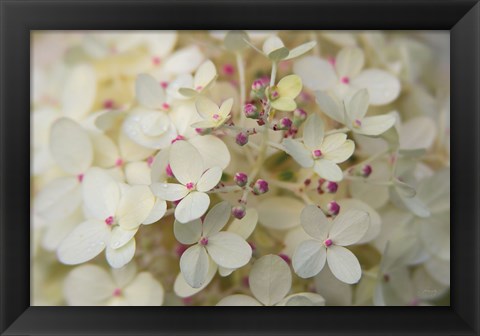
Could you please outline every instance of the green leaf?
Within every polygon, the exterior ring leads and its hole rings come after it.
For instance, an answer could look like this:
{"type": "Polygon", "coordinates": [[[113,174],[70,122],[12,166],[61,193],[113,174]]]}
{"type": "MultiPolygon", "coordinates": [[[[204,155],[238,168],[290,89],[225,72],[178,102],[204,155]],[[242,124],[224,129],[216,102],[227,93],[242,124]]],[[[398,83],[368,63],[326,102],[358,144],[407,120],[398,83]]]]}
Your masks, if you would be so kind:
{"type": "Polygon", "coordinates": [[[288,56],[289,55],[289,51],[286,47],[282,47],[280,48],[275,50],[271,52],[267,55],[269,59],[273,60],[274,61],[278,61],[282,60],[288,56]]]}

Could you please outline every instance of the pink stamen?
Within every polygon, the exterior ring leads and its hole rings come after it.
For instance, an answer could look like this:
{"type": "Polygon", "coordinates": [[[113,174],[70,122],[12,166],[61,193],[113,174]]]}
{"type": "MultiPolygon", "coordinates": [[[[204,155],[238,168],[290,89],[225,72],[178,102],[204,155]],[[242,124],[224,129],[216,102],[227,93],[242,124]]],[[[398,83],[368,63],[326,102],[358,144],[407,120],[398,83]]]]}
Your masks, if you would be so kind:
{"type": "Polygon", "coordinates": [[[121,167],[122,166],[124,162],[123,159],[119,158],[118,158],[115,163],[116,168],[117,167],[121,167]]]}
{"type": "Polygon", "coordinates": [[[76,176],[78,177],[77,178],[78,182],[82,183],[84,176],[84,174],[80,174],[76,176]]]}
{"type": "Polygon", "coordinates": [[[122,292],[120,288],[116,288],[113,292],[112,294],[114,297],[118,297],[121,296],[122,292]]]}
{"type": "Polygon", "coordinates": [[[106,109],[110,109],[114,108],[114,101],[112,99],[108,99],[103,102],[103,107],[106,109]]]}
{"type": "Polygon", "coordinates": [[[315,158],[319,158],[323,155],[322,154],[321,150],[318,149],[313,151],[313,155],[315,158]]]}
{"type": "Polygon", "coordinates": [[[356,127],[360,127],[362,126],[362,122],[358,119],[357,118],[354,122],[354,126],[356,127]]]}
{"type": "Polygon", "coordinates": [[[167,176],[169,177],[173,177],[174,175],[172,170],[170,164],[168,164],[165,169],[166,171],[167,176]]]}
{"type": "Polygon", "coordinates": [[[164,103],[163,102],[162,107],[164,110],[169,110],[170,109],[170,105],[168,103],[164,103]]]}
{"type": "Polygon", "coordinates": [[[154,157],[150,156],[149,156],[146,161],[149,168],[150,167],[151,167],[153,163],[154,159],[154,157]]]}
{"type": "Polygon", "coordinates": [[[200,245],[205,246],[208,244],[208,238],[206,237],[202,237],[200,240],[200,245]]]}
{"type": "Polygon", "coordinates": [[[202,86],[198,86],[194,89],[197,91],[200,91],[204,88],[202,86]]]}
{"type": "Polygon", "coordinates": [[[186,185],[186,186],[188,190],[192,190],[194,188],[195,184],[192,182],[188,182],[186,185]]]}
{"type": "Polygon", "coordinates": [[[105,223],[110,226],[111,225],[112,225],[114,221],[114,217],[112,216],[110,216],[105,219],[105,223]]]}
{"type": "Polygon", "coordinates": [[[283,259],[286,263],[290,265],[291,264],[291,260],[289,256],[285,254],[281,253],[278,256],[283,259]]]}
{"type": "Polygon", "coordinates": [[[178,135],[176,138],[171,141],[171,145],[172,144],[179,140],[183,140],[185,139],[182,135],[178,135]]]}
{"type": "Polygon", "coordinates": [[[331,56],[330,55],[327,59],[328,62],[333,66],[337,65],[336,64],[336,60],[335,57],[331,56]]]}
{"type": "Polygon", "coordinates": [[[164,89],[166,89],[168,87],[169,83],[167,81],[164,81],[160,82],[161,87],[164,89]]]}
{"type": "Polygon", "coordinates": [[[213,119],[217,120],[221,117],[217,114],[215,114],[211,117],[213,117],[213,119]]]}
{"type": "Polygon", "coordinates": [[[152,63],[156,66],[160,64],[161,62],[161,61],[160,57],[156,56],[155,56],[153,57],[152,58],[152,63]]]}
{"type": "Polygon", "coordinates": [[[333,243],[331,239],[328,239],[324,241],[325,248],[326,247],[330,247],[333,243]]]}
{"type": "Polygon", "coordinates": [[[349,77],[345,76],[343,77],[341,77],[340,81],[344,84],[349,84],[350,80],[349,77]]]}
{"type": "Polygon", "coordinates": [[[230,64],[225,64],[222,69],[224,74],[228,76],[230,76],[234,74],[235,70],[234,66],[230,64]]]}

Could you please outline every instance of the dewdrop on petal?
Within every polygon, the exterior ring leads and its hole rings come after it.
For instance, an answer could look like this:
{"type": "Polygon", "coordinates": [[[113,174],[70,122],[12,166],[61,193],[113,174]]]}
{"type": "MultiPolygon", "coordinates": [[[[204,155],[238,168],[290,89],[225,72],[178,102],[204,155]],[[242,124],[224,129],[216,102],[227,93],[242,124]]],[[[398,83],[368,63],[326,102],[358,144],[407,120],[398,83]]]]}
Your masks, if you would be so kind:
{"type": "Polygon", "coordinates": [[[253,193],[256,195],[261,195],[267,192],[268,192],[269,188],[268,182],[262,179],[258,179],[255,183],[252,189],[253,193]]]}
{"type": "Polygon", "coordinates": [[[234,177],[234,180],[236,184],[240,187],[244,187],[247,183],[248,181],[248,177],[246,173],[241,172],[237,172],[234,177]]]}

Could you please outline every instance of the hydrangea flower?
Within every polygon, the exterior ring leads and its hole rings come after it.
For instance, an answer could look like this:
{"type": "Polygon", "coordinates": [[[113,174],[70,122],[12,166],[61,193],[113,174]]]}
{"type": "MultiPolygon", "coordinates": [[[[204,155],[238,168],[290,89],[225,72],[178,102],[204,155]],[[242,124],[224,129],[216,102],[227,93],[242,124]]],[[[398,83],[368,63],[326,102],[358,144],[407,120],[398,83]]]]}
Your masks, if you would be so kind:
{"type": "Polygon", "coordinates": [[[195,103],[197,111],[203,119],[202,121],[194,123],[191,126],[195,128],[216,128],[222,125],[229,119],[231,110],[233,105],[233,98],[226,100],[218,107],[214,102],[207,98],[203,97],[198,97],[195,103]]]}
{"type": "Polygon", "coordinates": [[[270,59],[274,61],[283,61],[288,60],[299,57],[306,53],[312,49],[317,45],[315,41],[308,42],[290,50],[286,48],[283,42],[279,37],[274,35],[266,39],[262,46],[263,54],[270,59]]]}
{"type": "Polygon", "coordinates": [[[354,94],[349,101],[344,100],[343,104],[333,95],[323,91],[316,92],[316,101],[324,113],[334,120],[343,124],[354,132],[362,135],[373,136],[377,136],[385,132],[395,124],[395,116],[392,114],[365,117],[369,106],[369,95],[367,89],[361,89],[354,94]]]}
{"type": "Polygon", "coordinates": [[[255,262],[250,272],[249,278],[249,282],[250,289],[255,298],[242,294],[237,294],[225,297],[217,303],[217,306],[321,306],[325,305],[325,301],[322,296],[314,293],[299,293],[286,296],[291,289],[292,279],[290,269],[286,262],[279,256],[270,254],[262,257],[255,262]]]}
{"type": "Polygon", "coordinates": [[[186,223],[199,218],[206,212],[210,203],[210,198],[206,192],[210,190],[218,184],[221,178],[222,170],[220,167],[213,167],[206,170],[204,168],[203,160],[200,154],[192,145],[185,141],[179,140],[171,146],[169,158],[170,166],[174,176],[181,183],[154,183],[151,187],[156,196],[168,201],[179,201],[175,209],[175,218],[182,223],[186,223]]]}
{"type": "Polygon", "coordinates": [[[343,180],[343,172],[337,164],[345,161],[351,156],[355,147],[353,140],[347,140],[347,135],[340,133],[324,136],[324,126],[322,121],[318,115],[312,114],[305,123],[303,141],[292,139],[284,139],[282,142],[286,152],[293,157],[295,161],[305,168],[312,168],[321,177],[327,180],[336,182],[343,180]]]}
{"type": "Polygon", "coordinates": [[[106,249],[106,259],[113,268],[119,268],[125,265],[132,259],[135,252],[135,241],[134,236],[142,222],[148,218],[154,206],[155,200],[154,196],[147,186],[131,186],[120,184],[104,171],[98,168],[91,168],[85,175],[83,182],[83,197],[88,219],[77,226],[61,243],[57,250],[57,256],[62,263],[72,265],[83,263],[92,259],[106,249]]]}
{"type": "Polygon", "coordinates": [[[207,90],[214,84],[217,77],[217,72],[215,66],[213,62],[209,60],[203,62],[197,70],[194,77],[188,76],[182,77],[178,85],[183,85],[177,90],[180,94],[187,98],[193,98],[203,93],[207,90]]]}
{"type": "Polygon", "coordinates": [[[370,69],[362,70],[365,63],[365,56],[362,50],[357,47],[350,47],[341,49],[334,61],[330,62],[315,56],[308,56],[296,62],[294,66],[294,72],[301,77],[305,85],[313,91],[319,90],[324,91],[328,90],[334,92],[339,99],[343,99],[349,96],[354,92],[360,89],[367,89],[369,93],[372,105],[385,105],[392,102],[399,96],[401,89],[400,81],[393,75],[386,71],[374,68],[370,69]]]}
{"type": "Polygon", "coordinates": [[[295,75],[290,75],[281,79],[276,86],[269,88],[268,94],[271,106],[275,109],[288,112],[294,111],[298,107],[294,99],[299,95],[302,89],[302,83],[300,77],[295,75]]]}
{"type": "Polygon", "coordinates": [[[361,276],[361,267],[355,255],[349,250],[343,247],[354,244],[363,238],[369,227],[369,217],[366,212],[357,210],[350,210],[337,216],[333,221],[329,221],[318,207],[314,205],[309,205],[302,211],[301,218],[302,226],[306,233],[313,239],[302,242],[296,249],[292,260],[292,264],[296,274],[303,278],[307,278],[312,277],[319,273],[327,262],[330,269],[337,279],[346,283],[352,284],[358,282],[361,276]]]}
{"type": "Polygon", "coordinates": [[[212,208],[207,214],[203,222],[199,218],[187,223],[174,222],[174,235],[181,244],[192,245],[182,255],[180,261],[180,268],[183,276],[186,281],[191,287],[196,288],[200,287],[206,282],[209,268],[210,260],[219,266],[231,269],[242,267],[250,260],[252,252],[250,245],[240,236],[234,233],[221,231],[228,221],[230,217],[231,208],[228,202],[221,202],[212,208]]]}

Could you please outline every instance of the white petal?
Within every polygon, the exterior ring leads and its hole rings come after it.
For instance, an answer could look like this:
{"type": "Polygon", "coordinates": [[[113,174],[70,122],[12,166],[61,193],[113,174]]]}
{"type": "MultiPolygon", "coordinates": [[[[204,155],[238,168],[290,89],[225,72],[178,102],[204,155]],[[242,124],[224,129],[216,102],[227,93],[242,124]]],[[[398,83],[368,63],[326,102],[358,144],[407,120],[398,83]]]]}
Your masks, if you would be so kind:
{"type": "Polygon", "coordinates": [[[150,273],[146,272],[141,272],[124,290],[124,295],[126,299],[130,306],[160,306],[163,304],[164,296],[164,290],[162,286],[150,273]]]}
{"type": "Polygon", "coordinates": [[[168,177],[167,176],[166,169],[169,163],[168,161],[169,159],[169,147],[158,152],[158,154],[154,156],[153,162],[151,166],[151,181],[152,183],[161,182],[165,181],[168,177]]]}
{"type": "Polygon", "coordinates": [[[303,293],[293,294],[288,296],[277,305],[278,306],[325,306],[325,300],[320,294],[312,293],[305,292],[303,293]]]}
{"type": "Polygon", "coordinates": [[[64,178],[59,178],[51,182],[42,189],[36,196],[34,200],[34,208],[36,213],[43,219],[50,221],[56,221],[65,218],[71,214],[78,208],[82,201],[82,194],[79,182],[77,178],[69,177],[64,178]]]}
{"type": "Polygon", "coordinates": [[[333,150],[329,152],[325,153],[324,158],[335,163],[341,163],[347,160],[353,153],[355,149],[355,143],[351,140],[347,140],[340,146],[333,150]]]}
{"type": "Polygon", "coordinates": [[[186,281],[191,287],[195,288],[199,288],[206,282],[208,273],[209,263],[209,258],[206,251],[204,247],[198,245],[194,245],[187,249],[182,255],[180,261],[180,268],[183,276],[186,281]]]}
{"type": "Polygon", "coordinates": [[[112,230],[112,231],[109,244],[110,248],[115,249],[117,249],[123,246],[129,242],[135,235],[138,230],[139,229],[128,230],[124,229],[119,226],[115,226],[112,230]]]}
{"type": "Polygon", "coordinates": [[[316,292],[321,294],[325,298],[327,306],[350,306],[352,303],[353,293],[352,286],[351,286],[340,281],[334,276],[328,267],[325,267],[316,277],[315,275],[314,281],[316,292]]]}
{"type": "Polygon", "coordinates": [[[120,156],[118,149],[115,143],[111,139],[111,138],[101,133],[97,134],[93,132],[90,132],[90,138],[93,146],[94,156],[93,165],[98,166],[102,168],[110,168],[114,166],[116,161],[120,156]]]}
{"type": "Polygon", "coordinates": [[[155,203],[155,198],[147,185],[136,185],[128,188],[125,194],[121,197],[116,214],[118,218],[118,224],[123,228],[129,230],[137,228],[145,220],[152,210],[155,203]]]}
{"type": "Polygon", "coordinates": [[[141,74],[137,76],[135,84],[136,98],[142,106],[153,109],[161,109],[164,102],[165,104],[165,93],[159,82],[155,78],[150,75],[146,74],[141,74]]]}
{"type": "Polygon", "coordinates": [[[204,172],[203,160],[198,150],[187,141],[180,140],[173,143],[170,149],[170,155],[169,160],[172,171],[178,181],[185,185],[190,182],[197,183],[204,172]]]}
{"type": "Polygon", "coordinates": [[[227,223],[230,218],[231,210],[231,205],[226,201],[216,204],[207,214],[203,222],[203,231],[202,235],[208,237],[216,234],[222,230],[227,223]]]}
{"type": "Polygon", "coordinates": [[[363,71],[351,81],[352,85],[358,88],[367,88],[369,93],[371,105],[385,105],[395,100],[399,96],[401,89],[400,81],[396,77],[385,71],[377,69],[368,69],[363,71]]]}
{"type": "Polygon", "coordinates": [[[211,100],[203,96],[201,96],[196,99],[195,103],[196,109],[198,113],[203,119],[210,120],[214,114],[219,114],[219,107],[211,100]]]}
{"type": "Polygon", "coordinates": [[[300,141],[291,139],[283,139],[282,144],[285,149],[286,153],[293,157],[294,160],[303,167],[306,168],[312,167],[314,162],[313,161],[312,155],[304,145],[300,141]]]}
{"type": "Polygon", "coordinates": [[[252,249],[248,243],[238,235],[228,232],[220,232],[208,238],[208,243],[206,246],[208,253],[217,265],[228,268],[238,268],[243,266],[248,263],[252,255],[252,249]]]}
{"type": "Polygon", "coordinates": [[[226,277],[233,273],[234,270],[235,272],[235,269],[220,267],[219,266],[218,271],[220,276],[225,277],[226,277]]]}
{"type": "Polygon", "coordinates": [[[120,190],[116,181],[108,174],[104,170],[97,168],[92,168],[87,171],[82,181],[83,188],[84,204],[92,215],[99,220],[104,220],[110,216],[115,216],[120,198],[120,190]]]}
{"type": "Polygon", "coordinates": [[[41,243],[42,247],[49,251],[55,251],[63,240],[70,234],[76,226],[84,220],[84,217],[79,207],[73,213],[66,217],[58,220],[54,222],[49,222],[47,227],[42,237],[41,243]]]}
{"type": "Polygon", "coordinates": [[[121,268],[127,264],[133,259],[135,252],[136,247],[135,238],[132,238],[131,240],[121,247],[116,249],[111,248],[107,245],[106,252],[106,258],[110,266],[114,268],[121,268]]]}
{"type": "Polygon", "coordinates": [[[212,135],[205,135],[203,136],[197,136],[193,138],[189,139],[189,143],[193,145],[199,152],[203,159],[204,169],[211,168],[217,166],[223,169],[227,167],[230,162],[230,154],[228,149],[224,142],[220,139],[212,135]]]}
{"type": "Polygon", "coordinates": [[[234,100],[233,98],[229,98],[229,99],[224,100],[220,107],[219,112],[219,113],[221,116],[226,118],[230,113],[233,106],[234,100]]]}
{"type": "Polygon", "coordinates": [[[104,305],[106,301],[111,297],[115,289],[115,285],[112,280],[111,276],[103,269],[95,265],[82,265],[72,270],[66,277],[64,283],[63,292],[65,296],[66,303],[71,306],[89,306],[104,305]]]}
{"type": "Polygon", "coordinates": [[[407,150],[411,150],[421,148],[429,149],[433,145],[437,133],[437,129],[435,124],[431,117],[421,116],[413,118],[402,124],[399,131],[400,139],[400,145],[401,149],[407,150]]]}
{"type": "Polygon", "coordinates": [[[216,186],[220,181],[222,174],[222,169],[219,167],[212,167],[204,172],[202,176],[200,178],[196,186],[198,191],[205,192],[209,191],[210,190],[216,186]]]}
{"type": "Polygon", "coordinates": [[[290,290],[292,282],[292,278],[289,266],[287,264],[283,259],[275,255],[266,255],[255,262],[250,272],[249,279],[249,283],[250,289],[256,298],[265,305],[270,306],[276,304],[286,296],[290,290]]]}
{"type": "Polygon", "coordinates": [[[181,74],[190,73],[194,71],[200,64],[203,61],[204,57],[201,51],[198,46],[191,46],[179,50],[172,54],[166,61],[164,65],[167,72],[174,74],[181,74]]]}
{"type": "Polygon", "coordinates": [[[370,224],[370,219],[368,213],[365,211],[351,209],[345,212],[342,211],[335,219],[330,230],[329,237],[333,242],[336,245],[344,246],[353,244],[360,240],[364,236],[368,229],[370,224]]]}
{"type": "Polygon", "coordinates": [[[151,186],[152,192],[161,199],[169,201],[176,201],[181,199],[185,197],[189,192],[187,188],[183,184],[165,183],[160,182],[158,183],[153,183],[151,186]]]}
{"type": "Polygon", "coordinates": [[[184,198],[180,202],[177,206],[175,210],[175,218],[182,223],[185,223],[201,217],[207,210],[210,203],[210,199],[208,195],[204,193],[200,192],[191,192],[184,198]]]}
{"type": "Polygon", "coordinates": [[[78,225],[61,243],[57,250],[57,257],[62,263],[70,265],[79,264],[92,259],[102,252],[105,248],[110,235],[110,229],[106,224],[101,221],[95,220],[88,220],[78,225]]]}
{"type": "Polygon", "coordinates": [[[318,90],[324,91],[329,89],[337,83],[337,76],[332,65],[326,61],[318,57],[312,56],[307,56],[295,62],[293,68],[293,72],[301,77],[303,84],[308,88],[315,91],[318,90]]]}
{"type": "Polygon", "coordinates": [[[245,216],[241,219],[234,219],[230,225],[227,231],[237,234],[244,239],[247,239],[253,232],[257,224],[258,220],[258,213],[256,209],[252,208],[248,208],[245,216]]]}
{"type": "Polygon", "coordinates": [[[84,173],[92,163],[93,159],[93,151],[92,144],[87,132],[82,127],[72,120],[67,118],[60,118],[51,126],[50,143],[50,149],[53,157],[61,168],[66,172],[76,175],[84,173]]]}
{"type": "Polygon", "coordinates": [[[209,60],[208,60],[202,64],[197,70],[194,77],[194,89],[196,89],[200,87],[204,89],[207,88],[216,77],[217,76],[217,72],[215,66],[213,62],[209,60]]]}
{"type": "Polygon", "coordinates": [[[365,62],[365,56],[363,52],[360,48],[356,47],[352,47],[350,48],[345,48],[340,51],[337,56],[336,59],[335,67],[339,76],[353,77],[359,73],[363,67],[365,62]]]}
{"type": "Polygon", "coordinates": [[[353,198],[349,198],[337,201],[340,206],[341,212],[346,212],[351,209],[366,211],[369,215],[370,219],[370,224],[368,229],[364,236],[356,244],[362,244],[370,241],[378,236],[380,232],[381,228],[382,221],[380,215],[369,205],[358,199],[353,198]]]}
{"type": "Polygon", "coordinates": [[[365,135],[376,136],[381,134],[385,132],[392,127],[395,123],[395,117],[390,114],[381,115],[377,116],[367,117],[362,120],[362,124],[360,128],[354,128],[353,130],[358,133],[365,135]]]}
{"type": "Polygon", "coordinates": [[[334,276],[338,279],[348,284],[353,284],[359,281],[361,277],[361,268],[357,258],[352,252],[345,248],[341,246],[331,245],[327,250],[327,259],[328,265],[334,276]]]}
{"type": "Polygon", "coordinates": [[[332,119],[340,123],[345,123],[345,113],[344,108],[341,102],[331,93],[323,91],[315,91],[316,101],[320,108],[323,113],[324,113],[332,119]]]}
{"type": "Polygon", "coordinates": [[[297,275],[302,278],[309,278],[314,276],[320,272],[325,265],[326,257],[326,250],[322,243],[318,241],[314,240],[308,240],[301,243],[296,249],[293,256],[292,261],[292,265],[297,275]]]}
{"type": "Polygon", "coordinates": [[[97,78],[94,70],[90,65],[82,64],[74,67],[65,81],[61,97],[61,104],[63,113],[67,116],[80,121],[91,109],[95,101],[97,85],[97,78]]]}
{"type": "MultiPolygon", "coordinates": [[[[131,139],[125,132],[120,132],[118,139],[118,144],[120,151],[121,157],[126,161],[131,162],[135,161],[144,160],[153,154],[153,149],[157,149],[156,144],[164,142],[162,137],[162,141],[155,138],[149,138],[153,141],[144,145],[131,139]],[[149,144],[155,144],[149,147],[148,146],[149,144]]],[[[176,133],[174,128],[171,124],[172,128],[167,132],[173,132],[163,136],[169,140],[168,145],[170,145],[170,139],[176,138],[176,133]]],[[[123,126],[125,129],[125,124],[123,126]]]]}
{"type": "Polygon", "coordinates": [[[167,207],[166,201],[160,198],[156,198],[155,203],[150,213],[145,220],[144,220],[142,224],[147,225],[152,224],[158,221],[165,215],[167,207]]]}
{"type": "Polygon", "coordinates": [[[284,47],[284,44],[280,38],[276,36],[272,36],[265,40],[265,41],[262,48],[264,53],[267,55],[268,55],[272,52],[281,48],[284,47]]]}
{"type": "Polygon", "coordinates": [[[345,133],[337,133],[335,134],[329,135],[325,137],[320,147],[321,150],[323,155],[335,150],[338,148],[346,142],[347,136],[345,133]]]}
{"type": "Polygon", "coordinates": [[[151,170],[147,163],[147,162],[142,161],[136,162],[130,162],[124,165],[126,182],[131,185],[151,185],[151,170]]]}
{"type": "Polygon", "coordinates": [[[196,243],[201,238],[202,232],[202,223],[200,219],[196,219],[186,223],[181,223],[177,221],[174,222],[174,234],[176,239],[181,243],[186,245],[190,245],[196,243]]]}
{"type": "Polygon", "coordinates": [[[331,223],[326,217],[322,210],[321,210],[315,205],[307,205],[303,210],[301,214],[301,223],[303,228],[307,234],[316,239],[321,241],[326,239],[328,235],[329,230],[331,226],[331,223]]]}
{"type": "Polygon", "coordinates": [[[340,182],[343,178],[343,173],[339,166],[333,162],[323,159],[321,159],[316,161],[314,166],[314,170],[318,175],[318,176],[323,178],[329,181],[340,182]]]}
{"type": "Polygon", "coordinates": [[[307,119],[305,123],[303,134],[303,140],[306,146],[311,150],[318,149],[322,142],[324,137],[324,125],[322,119],[316,114],[311,114],[307,119]]]}
{"type": "Polygon", "coordinates": [[[306,53],[311,50],[316,46],[317,42],[315,41],[312,41],[305,43],[297,47],[296,47],[289,52],[288,57],[287,57],[282,60],[288,60],[299,57],[300,56],[306,53]]]}
{"type": "Polygon", "coordinates": [[[362,120],[365,116],[367,112],[369,105],[369,95],[367,89],[359,89],[353,96],[350,100],[347,105],[347,112],[350,120],[354,121],[355,120],[362,120]]]}
{"type": "Polygon", "coordinates": [[[259,223],[268,228],[283,230],[293,228],[300,224],[300,214],[304,207],[304,203],[296,199],[289,197],[280,197],[276,196],[265,199],[261,202],[257,208],[259,216],[259,223]]]}
{"type": "Polygon", "coordinates": [[[191,287],[185,280],[182,274],[180,272],[175,280],[174,287],[174,291],[177,296],[184,298],[192,296],[199,292],[209,284],[215,275],[218,267],[210,258],[209,262],[209,266],[206,280],[203,285],[197,288],[191,287]]]}
{"type": "Polygon", "coordinates": [[[216,305],[217,306],[261,306],[261,305],[258,301],[251,297],[246,295],[240,294],[234,294],[236,295],[232,295],[225,297],[219,301],[216,305]]]}

